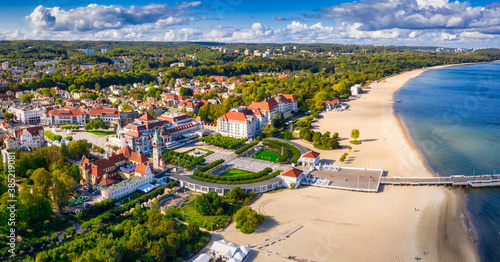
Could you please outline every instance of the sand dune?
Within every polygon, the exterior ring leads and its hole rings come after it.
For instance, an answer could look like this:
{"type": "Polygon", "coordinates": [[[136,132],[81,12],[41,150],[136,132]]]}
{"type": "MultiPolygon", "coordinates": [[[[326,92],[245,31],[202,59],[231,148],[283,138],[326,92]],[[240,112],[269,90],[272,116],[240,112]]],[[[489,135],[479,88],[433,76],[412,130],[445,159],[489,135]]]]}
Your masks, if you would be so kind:
{"type": "MultiPolygon", "coordinates": [[[[374,194],[308,187],[262,195],[251,207],[269,217],[252,235],[243,235],[231,225],[221,234],[226,239],[241,245],[255,245],[295,226],[302,225],[301,229],[289,237],[270,245],[254,255],[252,261],[286,261],[282,257],[294,256],[298,259],[307,259],[311,261],[413,261],[417,258],[427,261],[478,261],[477,250],[467,234],[462,212],[463,196],[460,190],[436,187],[388,187],[382,187],[382,192],[374,194]]],[[[360,98],[348,102],[351,108],[347,111],[323,113],[324,118],[314,123],[314,128],[322,132],[338,132],[344,140],[340,141],[343,146],[347,146],[351,130],[355,128],[360,129],[362,145],[353,145],[353,150],[344,149],[331,151],[315,150],[321,153],[322,159],[338,160],[344,152],[349,152],[349,157],[343,166],[384,168],[389,176],[433,176],[418,153],[404,133],[401,125],[393,113],[392,98],[395,92],[408,80],[430,69],[420,69],[401,74],[372,85],[370,90],[360,98]]],[[[294,141],[312,148],[308,143],[296,140],[294,141]]]]}

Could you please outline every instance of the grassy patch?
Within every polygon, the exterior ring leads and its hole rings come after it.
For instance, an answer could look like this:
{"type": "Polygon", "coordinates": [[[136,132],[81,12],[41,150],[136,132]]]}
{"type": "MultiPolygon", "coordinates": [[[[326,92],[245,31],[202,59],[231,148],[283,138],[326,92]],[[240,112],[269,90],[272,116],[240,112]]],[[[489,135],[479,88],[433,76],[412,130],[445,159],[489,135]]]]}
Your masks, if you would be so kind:
{"type": "Polygon", "coordinates": [[[227,177],[236,176],[240,176],[245,175],[253,173],[251,172],[237,169],[233,169],[228,171],[225,173],[221,175],[227,177]]]}
{"type": "Polygon", "coordinates": [[[200,227],[202,227],[211,230],[211,229],[216,230],[225,227],[231,220],[231,215],[239,209],[239,206],[230,206],[229,215],[224,214],[224,215],[205,216],[199,213],[191,203],[187,205],[182,207],[176,212],[176,216],[180,219],[188,223],[193,223],[200,227]]]}
{"type": "Polygon", "coordinates": [[[263,150],[254,156],[253,158],[265,160],[273,162],[275,162],[279,159],[279,155],[276,153],[272,151],[268,150],[263,150]]]}
{"type": "Polygon", "coordinates": [[[102,137],[104,136],[113,135],[117,133],[113,131],[112,131],[87,131],[88,133],[98,136],[102,137]]]}
{"type": "Polygon", "coordinates": [[[120,202],[122,204],[128,203],[140,197],[141,195],[137,192],[136,192],[122,198],[118,201],[116,202],[120,202]]]}

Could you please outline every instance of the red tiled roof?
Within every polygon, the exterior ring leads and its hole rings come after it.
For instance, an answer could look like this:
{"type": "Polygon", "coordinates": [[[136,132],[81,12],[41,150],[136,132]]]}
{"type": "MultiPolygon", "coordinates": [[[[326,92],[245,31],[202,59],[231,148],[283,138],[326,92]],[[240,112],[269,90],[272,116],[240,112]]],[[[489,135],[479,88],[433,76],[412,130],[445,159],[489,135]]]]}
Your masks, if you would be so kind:
{"type": "Polygon", "coordinates": [[[302,156],[302,157],[307,158],[314,158],[314,159],[321,154],[317,152],[310,150],[312,151],[309,151],[303,155],[302,156]]]}
{"type": "Polygon", "coordinates": [[[261,102],[253,102],[247,107],[249,108],[256,109],[260,109],[268,111],[269,113],[274,110],[277,106],[277,102],[272,98],[268,98],[261,102]]]}
{"type": "Polygon", "coordinates": [[[125,135],[130,136],[136,137],[137,138],[141,136],[141,133],[138,131],[137,131],[130,130],[126,132],[125,135]]]}
{"type": "Polygon", "coordinates": [[[55,109],[53,110],[48,111],[49,116],[50,115],[65,116],[78,116],[83,114],[83,112],[79,110],[68,110],[64,109],[62,110],[58,110],[55,109]]]}
{"type": "Polygon", "coordinates": [[[288,99],[294,103],[297,102],[297,101],[293,95],[289,94],[283,94],[281,95],[288,99]]]}
{"type": "Polygon", "coordinates": [[[194,127],[195,125],[194,123],[191,123],[187,124],[180,126],[170,129],[168,129],[168,132],[172,134],[173,133],[183,130],[187,129],[188,128],[194,127]]]}
{"type": "Polygon", "coordinates": [[[282,174],[280,175],[285,176],[292,177],[296,178],[300,176],[300,175],[304,172],[300,170],[295,168],[291,168],[289,169],[282,174]]]}
{"type": "Polygon", "coordinates": [[[108,185],[112,184],[116,182],[114,179],[110,178],[104,178],[102,179],[101,179],[100,183],[107,186],[108,185]]]}
{"type": "Polygon", "coordinates": [[[139,153],[132,151],[130,157],[128,157],[129,160],[140,163],[145,163],[149,161],[149,160],[146,156],[141,154],[141,156],[139,153]]]}
{"type": "Polygon", "coordinates": [[[128,146],[123,147],[121,150],[120,150],[118,154],[122,154],[126,157],[128,158],[131,154],[132,151],[130,147],[128,146]]]}
{"type": "Polygon", "coordinates": [[[143,114],[140,118],[139,116],[138,120],[149,122],[150,121],[156,120],[157,119],[153,117],[148,113],[143,114]]]}
{"type": "Polygon", "coordinates": [[[119,116],[119,112],[115,109],[110,108],[108,109],[94,109],[88,113],[91,115],[106,115],[119,116]]]}
{"type": "Polygon", "coordinates": [[[146,174],[147,168],[149,166],[145,165],[137,165],[135,171],[136,172],[141,174],[144,175],[146,174]]]}
{"type": "Polygon", "coordinates": [[[26,131],[28,131],[33,137],[36,136],[40,136],[41,132],[40,131],[44,132],[43,131],[43,127],[41,126],[34,126],[36,127],[31,127],[20,129],[15,130],[15,137],[18,138],[26,131]]]}
{"type": "Polygon", "coordinates": [[[222,118],[226,120],[226,121],[231,120],[244,121],[246,120],[246,116],[245,113],[241,112],[237,112],[231,111],[219,117],[219,119],[222,118]]]}
{"type": "Polygon", "coordinates": [[[330,98],[322,102],[325,104],[337,104],[339,103],[339,99],[334,97],[335,98],[330,98]]]}

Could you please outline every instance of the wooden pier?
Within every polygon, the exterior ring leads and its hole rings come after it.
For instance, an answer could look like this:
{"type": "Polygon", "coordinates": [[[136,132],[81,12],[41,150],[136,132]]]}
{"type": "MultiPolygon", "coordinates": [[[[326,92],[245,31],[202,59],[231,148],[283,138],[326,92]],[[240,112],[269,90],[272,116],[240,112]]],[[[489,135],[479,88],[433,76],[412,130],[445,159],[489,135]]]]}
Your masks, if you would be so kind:
{"type": "Polygon", "coordinates": [[[433,186],[437,186],[441,185],[445,186],[462,187],[496,187],[500,186],[500,175],[483,175],[479,176],[461,176],[439,177],[407,177],[409,178],[401,177],[380,177],[380,184],[387,185],[415,186],[426,186],[424,185],[433,186]]]}

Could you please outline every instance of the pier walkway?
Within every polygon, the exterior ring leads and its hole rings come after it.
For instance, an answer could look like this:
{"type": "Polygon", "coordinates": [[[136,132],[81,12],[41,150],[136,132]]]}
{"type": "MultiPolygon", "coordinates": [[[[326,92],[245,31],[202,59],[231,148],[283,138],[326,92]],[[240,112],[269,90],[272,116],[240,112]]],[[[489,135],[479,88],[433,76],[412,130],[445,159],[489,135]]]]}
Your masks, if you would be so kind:
{"type": "Polygon", "coordinates": [[[439,177],[407,177],[409,178],[401,177],[380,177],[380,183],[384,185],[420,186],[431,185],[437,186],[439,185],[459,187],[463,186],[468,187],[495,187],[500,186],[500,175],[483,175],[479,176],[461,176],[439,177]]]}

